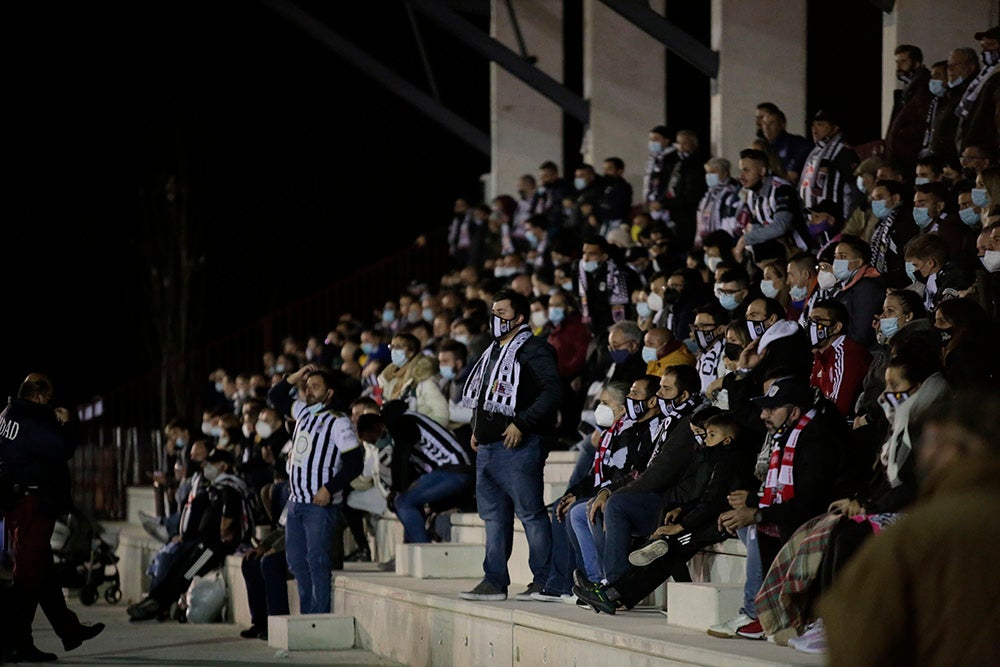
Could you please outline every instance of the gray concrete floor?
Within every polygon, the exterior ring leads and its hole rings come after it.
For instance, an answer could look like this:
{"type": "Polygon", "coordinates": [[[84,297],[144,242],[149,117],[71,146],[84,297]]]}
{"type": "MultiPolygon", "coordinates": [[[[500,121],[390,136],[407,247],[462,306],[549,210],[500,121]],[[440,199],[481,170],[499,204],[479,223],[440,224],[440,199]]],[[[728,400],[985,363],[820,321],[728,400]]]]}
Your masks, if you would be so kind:
{"type": "Polygon", "coordinates": [[[71,652],[65,652],[41,610],[36,615],[33,630],[35,643],[40,649],[56,653],[60,657],[56,665],[179,666],[190,667],[253,664],[324,665],[396,665],[369,652],[358,649],[335,651],[297,651],[286,653],[270,646],[264,641],[243,639],[238,634],[242,627],[229,623],[199,624],[181,624],[176,621],[129,623],[125,602],[110,606],[102,599],[93,605],[85,607],[72,595],[68,604],[84,623],[104,622],[107,627],[101,634],[71,652]]]}

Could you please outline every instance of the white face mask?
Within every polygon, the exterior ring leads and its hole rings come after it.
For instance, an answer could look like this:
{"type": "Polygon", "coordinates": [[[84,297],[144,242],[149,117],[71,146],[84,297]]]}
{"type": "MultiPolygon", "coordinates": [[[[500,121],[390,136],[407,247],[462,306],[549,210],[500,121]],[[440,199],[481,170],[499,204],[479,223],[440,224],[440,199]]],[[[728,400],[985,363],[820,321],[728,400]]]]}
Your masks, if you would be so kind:
{"type": "Polygon", "coordinates": [[[655,312],[659,312],[663,310],[664,305],[662,296],[656,293],[652,293],[648,295],[646,302],[650,309],[655,312]]]}
{"type": "Polygon", "coordinates": [[[266,439],[272,435],[272,431],[271,426],[267,423],[262,421],[258,421],[255,426],[256,432],[262,439],[266,439]]]}
{"type": "Polygon", "coordinates": [[[547,315],[545,311],[535,311],[531,313],[531,323],[534,328],[540,328],[544,326],[548,320],[547,319],[547,315]]]}
{"type": "Polygon", "coordinates": [[[818,275],[818,286],[823,289],[828,289],[834,286],[837,282],[836,276],[830,271],[821,270],[818,275]]]}
{"type": "Polygon", "coordinates": [[[211,482],[217,478],[219,474],[219,469],[214,465],[210,463],[206,463],[204,467],[202,472],[204,477],[207,481],[211,482]]]}
{"type": "Polygon", "coordinates": [[[1000,251],[995,251],[989,250],[985,252],[984,257],[980,258],[983,265],[988,271],[992,273],[1000,270],[1000,251]]]}
{"type": "Polygon", "coordinates": [[[242,427],[242,431],[244,435],[246,438],[250,438],[253,432],[251,430],[250,426],[247,424],[243,424],[242,427]]]}
{"type": "Polygon", "coordinates": [[[615,419],[613,409],[606,405],[600,404],[594,411],[595,423],[600,427],[607,428],[614,424],[615,419]]]}
{"type": "Polygon", "coordinates": [[[706,265],[710,271],[714,274],[718,266],[722,261],[722,257],[707,256],[705,260],[706,265]]]}

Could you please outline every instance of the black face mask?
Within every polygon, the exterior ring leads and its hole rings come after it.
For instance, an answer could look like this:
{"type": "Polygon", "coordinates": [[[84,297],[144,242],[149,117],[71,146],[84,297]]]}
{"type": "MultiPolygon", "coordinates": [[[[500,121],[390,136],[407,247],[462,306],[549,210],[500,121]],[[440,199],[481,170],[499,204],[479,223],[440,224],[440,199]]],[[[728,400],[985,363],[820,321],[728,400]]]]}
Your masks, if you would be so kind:
{"type": "Polygon", "coordinates": [[[667,288],[664,292],[663,301],[668,304],[676,304],[679,300],[681,296],[681,292],[675,289],[667,288]]]}
{"type": "Polygon", "coordinates": [[[726,343],[725,345],[724,354],[726,358],[731,361],[736,361],[739,359],[744,347],[736,343],[726,343]]]}
{"type": "Polygon", "coordinates": [[[934,341],[941,347],[947,346],[951,341],[953,337],[953,333],[951,329],[942,329],[934,328],[932,331],[934,341]]]}

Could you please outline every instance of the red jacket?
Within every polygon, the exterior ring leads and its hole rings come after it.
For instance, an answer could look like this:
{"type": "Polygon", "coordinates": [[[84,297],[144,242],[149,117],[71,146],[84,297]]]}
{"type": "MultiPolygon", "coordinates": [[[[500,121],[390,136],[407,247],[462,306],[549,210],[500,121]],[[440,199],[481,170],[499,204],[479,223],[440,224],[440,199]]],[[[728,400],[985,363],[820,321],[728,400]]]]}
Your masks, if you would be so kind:
{"type": "Polygon", "coordinates": [[[825,396],[835,403],[841,414],[847,417],[853,414],[856,400],[861,391],[863,382],[872,361],[872,357],[865,347],[841,333],[829,347],[821,351],[815,351],[810,384],[820,389],[825,396]]]}
{"type": "Polygon", "coordinates": [[[561,379],[570,380],[581,374],[587,357],[588,348],[591,338],[591,334],[588,328],[582,321],[582,316],[578,313],[568,314],[561,324],[554,327],[548,337],[548,342],[556,349],[558,372],[561,379]]]}

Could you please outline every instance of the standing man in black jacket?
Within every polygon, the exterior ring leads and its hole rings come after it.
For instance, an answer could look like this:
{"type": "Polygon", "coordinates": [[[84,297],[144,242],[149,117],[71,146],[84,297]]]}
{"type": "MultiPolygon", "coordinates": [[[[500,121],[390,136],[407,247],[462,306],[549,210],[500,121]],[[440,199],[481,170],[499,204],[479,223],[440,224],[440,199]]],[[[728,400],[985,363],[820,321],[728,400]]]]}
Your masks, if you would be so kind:
{"type": "Polygon", "coordinates": [[[485,523],[486,545],[483,580],[473,590],[459,594],[465,600],[505,600],[510,582],[507,564],[512,548],[513,520],[516,515],[523,524],[529,547],[529,564],[534,580],[516,599],[531,600],[531,593],[542,590],[547,579],[551,555],[551,528],[543,497],[542,473],[547,451],[547,439],[554,437],[556,417],[561,395],[555,351],[549,343],[533,335],[529,324],[530,306],[526,297],[510,289],[500,289],[493,298],[491,325],[494,340],[477,361],[464,387],[462,404],[473,409],[471,446],[477,451],[476,486],[478,510],[485,523]]]}
{"type": "Polygon", "coordinates": [[[54,392],[52,382],[44,374],[32,373],[23,382],[17,394],[0,415],[0,476],[7,487],[6,502],[2,508],[13,561],[12,600],[0,602],[0,660],[32,662],[57,660],[57,655],[40,651],[33,643],[31,629],[36,607],[40,605],[66,650],[71,650],[104,630],[104,624],[82,625],[74,613],[68,609],[52,569],[53,559],[50,543],[56,518],[72,510],[68,461],[75,451],[77,441],[68,410],[50,405],[54,392]]]}

